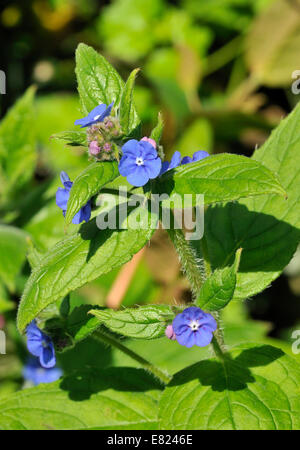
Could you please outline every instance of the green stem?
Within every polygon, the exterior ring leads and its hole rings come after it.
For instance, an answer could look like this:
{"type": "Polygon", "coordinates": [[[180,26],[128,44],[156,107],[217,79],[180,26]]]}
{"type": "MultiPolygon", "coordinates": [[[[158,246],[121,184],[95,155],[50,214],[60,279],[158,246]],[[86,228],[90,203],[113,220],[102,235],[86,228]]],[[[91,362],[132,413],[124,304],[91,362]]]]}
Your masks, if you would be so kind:
{"type": "Polygon", "coordinates": [[[125,346],[116,338],[113,336],[108,334],[103,331],[98,330],[95,334],[102,342],[116,348],[136,361],[140,364],[147,370],[150,372],[164,384],[168,384],[172,377],[167,374],[160,369],[156,367],[148,361],[125,346]]]}
{"type": "Polygon", "coordinates": [[[217,323],[217,329],[214,333],[213,341],[212,342],[212,346],[217,357],[221,357],[220,356],[221,353],[223,355],[226,351],[226,349],[224,341],[224,337],[223,333],[222,324],[219,311],[213,311],[215,312],[211,312],[217,323]]]}
{"type": "Polygon", "coordinates": [[[212,273],[211,264],[210,264],[208,248],[207,241],[205,237],[206,236],[203,236],[200,242],[202,253],[203,258],[204,262],[205,272],[206,270],[206,276],[209,277],[212,273]]]}
{"type": "Polygon", "coordinates": [[[219,343],[217,337],[216,339],[216,335],[214,335],[211,344],[212,346],[215,354],[218,358],[223,359],[224,359],[224,352],[221,345],[219,343]]]}
{"type": "Polygon", "coordinates": [[[194,250],[186,239],[181,229],[167,229],[168,233],[172,241],[179,256],[182,268],[190,284],[194,297],[197,298],[199,292],[204,280],[204,277],[198,262],[196,254],[194,250]]]}

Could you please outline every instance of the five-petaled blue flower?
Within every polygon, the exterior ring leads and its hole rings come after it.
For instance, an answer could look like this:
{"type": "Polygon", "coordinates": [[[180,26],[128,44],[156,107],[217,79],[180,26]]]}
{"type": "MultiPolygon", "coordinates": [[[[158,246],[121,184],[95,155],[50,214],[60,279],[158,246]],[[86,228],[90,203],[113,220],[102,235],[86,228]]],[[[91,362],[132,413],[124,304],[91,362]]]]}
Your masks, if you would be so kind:
{"type": "Polygon", "coordinates": [[[81,125],[81,128],[87,127],[92,125],[98,122],[102,122],[105,118],[106,117],[110,115],[114,102],[113,102],[108,106],[104,103],[95,107],[86,117],[79,119],[75,121],[75,125],[81,125]]]}
{"type": "MultiPolygon", "coordinates": [[[[69,177],[66,173],[62,171],[60,175],[61,181],[65,188],[58,188],[56,194],[56,203],[58,207],[62,209],[64,217],[67,209],[68,198],[69,199],[70,192],[73,182],[71,182],[69,177]]],[[[75,215],[72,220],[72,224],[79,224],[84,221],[88,222],[90,218],[91,214],[91,204],[89,200],[84,207],[82,207],[75,215]]]]}
{"type": "Polygon", "coordinates": [[[59,379],[62,375],[62,370],[57,367],[47,368],[43,368],[40,364],[38,358],[30,358],[27,362],[23,369],[23,376],[26,381],[30,381],[32,384],[37,385],[41,383],[48,383],[53,382],[59,379]]]}
{"type": "Polygon", "coordinates": [[[194,153],[192,158],[188,156],[186,156],[182,159],[181,164],[183,165],[185,164],[194,162],[199,161],[211,155],[207,152],[202,150],[199,150],[194,153]]]}
{"type": "Polygon", "coordinates": [[[217,328],[217,324],[212,315],[203,311],[198,307],[193,306],[188,308],[176,316],[172,323],[173,330],[175,334],[178,343],[189,348],[195,345],[202,347],[206,346],[212,341],[213,333],[217,328]]]}
{"type": "Polygon", "coordinates": [[[121,175],[126,177],[128,182],[134,186],[140,187],[145,185],[149,180],[157,177],[161,171],[162,163],[153,145],[147,141],[143,140],[139,141],[132,139],[127,142],[122,148],[123,154],[119,164],[119,171],[121,175]]]}
{"type": "Polygon", "coordinates": [[[27,327],[26,331],[27,339],[27,347],[30,353],[35,356],[39,358],[39,361],[42,367],[47,368],[51,368],[55,366],[56,362],[55,352],[53,343],[51,338],[47,335],[41,330],[37,326],[34,319],[27,327]]]}

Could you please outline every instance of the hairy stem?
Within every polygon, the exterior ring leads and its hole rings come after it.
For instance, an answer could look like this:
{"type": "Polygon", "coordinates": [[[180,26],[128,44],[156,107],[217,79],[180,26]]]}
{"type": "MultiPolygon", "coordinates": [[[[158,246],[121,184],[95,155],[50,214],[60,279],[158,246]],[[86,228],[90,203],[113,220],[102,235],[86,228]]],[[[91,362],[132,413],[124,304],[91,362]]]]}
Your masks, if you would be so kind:
{"type": "Polygon", "coordinates": [[[98,339],[104,343],[116,348],[136,361],[143,366],[146,370],[150,372],[164,384],[164,385],[169,383],[172,377],[160,369],[155,366],[145,359],[121,343],[118,339],[111,335],[99,329],[95,334],[98,339]]]}
{"type": "Polygon", "coordinates": [[[199,265],[195,251],[186,239],[181,229],[169,229],[167,230],[172,241],[179,256],[182,268],[190,284],[195,299],[198,295],[203,281],[203,274],[199,265]]]}
{"type": "Polygon", "coordinates": [[[205,236],[203,236],[200,242],[202,254],[204,262],[204,265],[207,278],[208,277],[212,274],[211,264],[210,264],[208,248],[207,242],[205,236]]]}

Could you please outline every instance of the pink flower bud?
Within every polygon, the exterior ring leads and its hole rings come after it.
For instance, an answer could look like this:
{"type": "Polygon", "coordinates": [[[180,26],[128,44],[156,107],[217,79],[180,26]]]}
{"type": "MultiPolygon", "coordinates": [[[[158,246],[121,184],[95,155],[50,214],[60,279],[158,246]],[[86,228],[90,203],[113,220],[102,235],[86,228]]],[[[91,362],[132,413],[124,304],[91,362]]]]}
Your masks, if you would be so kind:
{"type": "Polygon", "coordinates": [[[176,336],[173,329],[172,325],[168,325],[165,331],[165,335],[170,339],[172,340],[176,340],[176,336]]]}
{"type": "Polygon", "coordinates": [[[94,156],[96,156],[100,153],[100,149],[98,145],[97,141],[92,141],[91,143],[90,141],[89,148],[89,153],[94,156]]]}
{"type": "Polygon", "coordinates": [[[145,141],[149,142],[156,150],[156,144],[155,140],[152,139],[145,136],[146,137],[144,137],[140,140],[145,141]]]}
{"type": "Polygon", "coordinates": [[[111,145],[109,143],[105,143],[103,147],[103,150],[106,152],[110,152],[112,149],[111,145]]]}

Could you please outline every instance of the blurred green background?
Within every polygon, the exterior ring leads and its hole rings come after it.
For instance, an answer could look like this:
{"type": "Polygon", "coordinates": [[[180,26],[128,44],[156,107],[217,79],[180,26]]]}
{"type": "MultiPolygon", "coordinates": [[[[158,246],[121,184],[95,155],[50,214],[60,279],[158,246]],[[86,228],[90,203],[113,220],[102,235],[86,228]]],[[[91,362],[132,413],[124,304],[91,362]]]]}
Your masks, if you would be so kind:
{"type": "MultiPolygon", "coordinates": [[[[79,42],[85,42],[101,52],[117,69],[125,80],[133,68],[140,67],[135,96],[135,101],[146,136],[155,124],[158,111],[162,112],[165,123],[163,143],[168,158],[176,149],[189,156],[200,149],[213,153],[228,152],[250,156],[255,148],[263,143],[271,131],[299,100],[299,95],[292,93],[292,72],[300,68],[300,2],[296,0],[116,0],[112,1],[80,0],[38,0],[1,1],[0,9],[1,68],[6,74],[6,95],[0,95],[1,118],[30,85],[34,84],[37,90],[34,106],[34,116],[27,120],[32,136],[27,171],[25,177],[0,177],[0,221],[2,228],[0,239],[0,328],[4,326],[8,337],[8,354],[0,358],[0,396],[22,386],[21,368],[26,355],[23,339],[17,334],[14,323],[17,304],[30,271],[26,257],[33,244],[39,252],[44,252],[64,236],[64,220],[55,204],[54,195],[59,183],[58,175],[61,170],[67,171],[73,179],[87,164],[87,155],[80,149],[67,147],[51,138],[53,134],[74,128],[74,120],[80,117],[76,87],[74,53],[79,42]]],[[[158,231],[148,246],[128,265],[88,285],[71,295],[72,307],[85,303],[107,304],[113,306],[153,303],[188,302],[191,296],[187,282],[181,273],[176,255],[163,231],[158,231]]],[[[300,327],[300,254],[296,254],[294,260],[269,289],[242,304],[233,302],[226,310],[224,321],[228,344],[277,339],[277,343],[290,353],[291,332],[300,327]]],[[[199,350],[184,351],[163,339],[159,342],[161,353],[152,349],[159,344],[127,342],[172,372],[199,358],[199,350]]],[[[77,353],[67,352],[61,361],[64,370],[95,361],[95,354],[99,355],[99,344],[90,341],[80,344],[77,353]]],[[[102,349],[97,364],[101,367],[110,364],[133,364],[116,353],[102,349]]]]}

